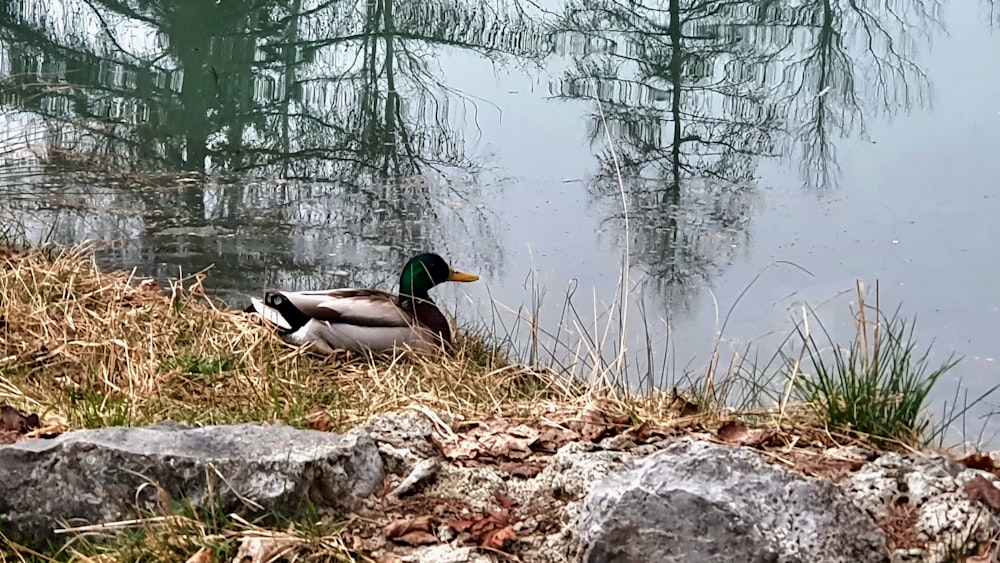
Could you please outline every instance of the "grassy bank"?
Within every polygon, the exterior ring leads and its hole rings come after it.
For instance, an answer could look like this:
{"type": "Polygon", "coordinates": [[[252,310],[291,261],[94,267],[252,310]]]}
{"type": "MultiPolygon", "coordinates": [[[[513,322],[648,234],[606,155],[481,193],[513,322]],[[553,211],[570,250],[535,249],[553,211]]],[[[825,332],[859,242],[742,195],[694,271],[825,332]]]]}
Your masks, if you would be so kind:
{"type": "MultiPolygon", "coordinates": [[[[687,428],[732,435],[735,423],[769,428],[786,447],[822,447],[860,441],[879,448],[921,448],[950,420],[931,422],[925,412],[928,393],[953,363],[936,367],[916,351],[908,324],[876,315],[859,319],[858,337],[840,355],[841,346],[816,336],[824,333],[805,321],[797,330],[798,353],[783,356],[776,373],[759,375],[778,381],[767,402],[736,412],[720,399],[738,374],[709,372],[685,389],[632,394],[607,381],[580,382],[552,369],[524,365],[497,344],[507,336],[462,331],[453,357],[318,357],[285,344],[248,314],[226,309],[206,295],[203,276],[180,280],[165,288],[127,272],[101,271],[88,247],[0,248],[0,403],[40,415],[45,432],[113,425],[140,425],[169,419],[196,425],[269,420],[321,430],[344,430],[379,412],[393,411],[415,405],[468,418],[498,415],[520,419],[561,411],[577,411],[598,401],[622,426],[654,425],[678,433],[687,428]]],[[[201,561],[231,560],[238,540],[257,528],[230,515],[208,515],[182,507],[167,522],[131,530],[113,544],[80,543],[54,560],[7,544],[10,560],[150,561],[208,550],[201,561]]],[[[321,519],[280,525],[296,542],[316,548],[317,560],[350,561],[353,552],[337,533],[343,524],[321,519]]]]}
{"type": "Polygon", "coordinates": [[[546,401],[566,402],[580,396],[583,391],[547,371],[530,369],[508,362],[501,350],[491,347],[481,335],[462,333],[454,357],[377,359],[358,356],[317,357],[286,345],[248,314],[226,309],[206,296],[201,278],[181,280],[164,289],[151,280],[136,279],[127,272],[101,272],[86,248],[0,251],[5,266],[0,273],[0,371],[0,402],[61,420],[71,428],[143,424],[168,419],[194,424],[213,424],[249,421],[279,421],[296,426],[323,424],[340,430],[376,412],[399,409],[412,402],[447,411],[473,415],[529,406],[546,401]]]}
{"type": "MultiPolygon", "coordinates": [[[[342,431],[376,413],[397,410],[413,403],[462,416],[506,415],[525,416],[537,411],[576,405],[598,398],[609,399],[635,419],[673,417],[677,391],[632,393],[622,387],[620,374],[584,383],[568,375],[573,370],[560,363],[560,370],[522,364],[497,342],[510,342],[510,336],[465,329],[459,331],[454,354],[445,358],[408,355],[391,358],[341,354],[324,358],[287,345],[249,313],[228,309],[206,294],[204,274],[174,281],[168,288],[126,272],[100,270],[89,247],[0,248],[0,401],[72,428],[146,424],[169,419],[192,424],[217,424],[250,421],[278,421],[299,427],[318,426],[342,431]]],[[[834,342],[820,325],[806,317],[789,338],[796,353],[781,352],[772,373],[727,372],[713,360],[704,374],[686,376],[690,388],[680,391],[708,422],[741,413],[760,421],[809,423],[847,439],[876,438],[918,448],[951,420],[932,422],[924,412],[930,390],[956,361],[932,367],[927,353],[916,350],[912,325],[897,316],[886,319],[876,307],[866,305],[861,291],[856,339],[845,345],[834,342]],[[733,386],[741,384],[755,392],[749,401],[742,392],[740,405],[725,404],[733,386]]]]}

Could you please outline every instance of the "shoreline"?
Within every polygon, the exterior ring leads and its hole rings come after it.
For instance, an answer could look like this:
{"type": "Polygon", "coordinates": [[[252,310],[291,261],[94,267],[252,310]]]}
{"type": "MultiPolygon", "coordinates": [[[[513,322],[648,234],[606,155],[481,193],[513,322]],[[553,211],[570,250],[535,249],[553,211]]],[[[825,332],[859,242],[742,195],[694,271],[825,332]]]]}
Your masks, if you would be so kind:
{"type": "MultiPolygon", "coordinates": [[[[571,455],[570,465],[619,456],[597,473],[568,485],[576,491],[558,511],[578,511],[600,479],[682,442],[710,443],[735,451],[751,451],[782,470],[830,483],[895,455],[952,464],[923,438],[928,428],[921,397],[890,437],[829,426],[837,401],[807,403],[797,394],[817,387],[789,387],[784,400],[772,407],[737,413],[719,399],[725,381],[697,381],[687,390],[657,390],[650,394],[628,394],[608,382],[583,382],[565,377],[550,367],[529,366],[513,360],[482,331],[461,331],[453,357],[368,358],[340,354],[324,359],[288,346],[244,312],[219,309],[204,291],[203,278],[161,289],[156,282],[98,269],[85,245],[70,248],[22,249],[0,246],[0,404],[5,405],[6,442],[56,441],[110,427],[144,428],[170,421],[194,428],[232,428],[231,424],[260,423],[340,435],[370,432],[374,420],[389,420],[420,413],[422,432],[391,447],[375,433],[370,436],[387,468],[381,494],[367,497],[367,509],[389,514],[383,496],[409,479],[413,491],[437,482],[454,494],[473,493],[466,482],[474,472],[489,482],[519,480],[529,483],[541,475],[564,479],[551,465],[571,455]],[[420,455],[398,453],[418,443],[430,444],[420,455]]],[[[379,542],[374,531],[350,552],[393,554],[405,534],[419,532],[426,543],[402,547],[429,549],[479,526],[473,542],[476,553],[492,550],[551,558],[583,540],[574,532],[556,549],[538,547],[555,541],[548,532],[538,534],[540,544],[528,542],[524,516],[497,496],[515,489],[494,489],[494,498],[453,510],[446,515],[459,528],[444,534],[426,522],[385,533],[379,542]]],[[[543,511],[542,490],[527,485],[517,505],[543,511]]],[[[417,512],[396,511],[396,520],[423,516],[417,512]]],[[[536,514],[532,524],[544,531],[549,527],[536,514]]],[[[990,475],[993,468],[980,459],[978,470],[990,475]]],[[[144,534],[163,534],[163,527],[156,526],[144,534]]],[[[223,553],[239,547],[228,541],[223,553]]]]}

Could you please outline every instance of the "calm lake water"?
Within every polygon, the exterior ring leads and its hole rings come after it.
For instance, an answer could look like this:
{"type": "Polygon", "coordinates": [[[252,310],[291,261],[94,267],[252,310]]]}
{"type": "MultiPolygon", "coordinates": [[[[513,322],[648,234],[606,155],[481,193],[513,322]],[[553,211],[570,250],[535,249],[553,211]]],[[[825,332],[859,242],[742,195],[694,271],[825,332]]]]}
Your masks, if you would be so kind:
{"type": "MultiPolygon", "coordinates": [[[[605,359],[619,350],[617,311],[623,255],[628,257],[629,283],[625,344],[633,383],[650,373],[666,384],[705,372],[717,337],[726,363],[734,354],[762,367],[781,345],[804,305],[811,305],[835,338],[850,337],[855,281],[880,285],[882,308],[916,318],[918,346],[934,345],[932,362],[954,353],[964,358],[935,392],[935,412],[956,397],[976,397],[1000,381],[1000,291],[996,241],[1000,239],[1000,189],[994,165],[1000,146],[1000,8],[988,2],[774,1],[455,1],[167,0],[6,0],[0,8],[0,221],[36,241],[115,240],[99,255],[104,264],[173,279],[212,266],[207,284],[235,306],[266,285],[295,289],[364,285],[394,286],[403,261],[429,248],[483,277],[481,283],[442,286],[435,292],[461,321],[513,332],[520,350],[530,353],[526,316],[537,306],[543,327],[567,342],[602,340],[605,359]]],[[[1000,396],[978,405],[965,421],[977,435],[1000,396]]],[[[981,439],[997,443],[992,422],[981,439]]]]}

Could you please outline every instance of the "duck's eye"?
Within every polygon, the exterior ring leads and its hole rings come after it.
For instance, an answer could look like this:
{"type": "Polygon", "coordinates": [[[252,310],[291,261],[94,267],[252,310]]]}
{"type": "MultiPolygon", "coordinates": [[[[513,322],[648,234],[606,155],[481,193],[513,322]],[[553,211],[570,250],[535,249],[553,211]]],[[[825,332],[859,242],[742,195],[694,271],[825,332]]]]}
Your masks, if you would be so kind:
{"type": "Polygon", "coordinates": [[[280,296],[274,296],[272,299],[273,304],[276,305],[280,306],[283,302],[283,298],[280,296]]]}

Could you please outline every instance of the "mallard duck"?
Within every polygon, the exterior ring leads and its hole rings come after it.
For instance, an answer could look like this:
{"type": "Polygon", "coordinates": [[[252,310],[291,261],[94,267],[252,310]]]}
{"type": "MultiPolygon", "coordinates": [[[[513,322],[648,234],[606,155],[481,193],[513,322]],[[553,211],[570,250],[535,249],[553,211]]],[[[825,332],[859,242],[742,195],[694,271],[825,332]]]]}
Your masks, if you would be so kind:
{"type": "Polygon", "coordinates": [[[288,342],[299,345],[311,343],[316,352],[329,354],[336,350],[385,352],[403,346],[421,350],[432,350],[450,346],[452,337],[449,322],[427,293],[435,286],[446,281],[471,282],[478,280],[478,276],[454,270],[438,254],[426,253],[414,257],[407,262],[400,276],[399,294],[375,289],[341,289],[293,292],[273,290],[266,290],[262,299],[251,298],[251,304],[245,311],[257,314],[266,321],[276,326],[282,337],[288,342]]]}

